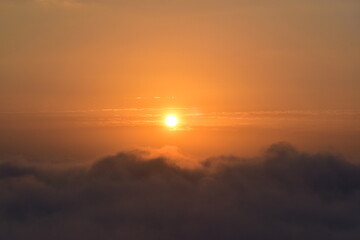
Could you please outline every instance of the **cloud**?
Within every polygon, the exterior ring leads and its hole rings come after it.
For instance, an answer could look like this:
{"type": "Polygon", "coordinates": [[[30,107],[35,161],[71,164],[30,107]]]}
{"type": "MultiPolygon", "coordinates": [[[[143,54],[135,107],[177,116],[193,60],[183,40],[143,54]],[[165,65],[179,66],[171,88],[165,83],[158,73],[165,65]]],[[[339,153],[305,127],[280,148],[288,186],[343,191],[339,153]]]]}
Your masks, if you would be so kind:
{"type": "Polygon", "coordinates": [[[183,167],[170,158],[178,155],[167,154],[170,150],[151,153],[149,149],[125,152],[99,160],[90,166],[63,169],[45,168],[39,164],[10,163],[3,160],[0,164],[0,239],[7,239],[176,239],[340,239],[357,239],[360,233],[360,167],[332,154],[322,153],[311,154],[300,152],[287,143],[279,143],[271,146],[261,158],[253,159],[245,159],[233,156],[222,156],[206,159],[196,168],[183,167]]]}

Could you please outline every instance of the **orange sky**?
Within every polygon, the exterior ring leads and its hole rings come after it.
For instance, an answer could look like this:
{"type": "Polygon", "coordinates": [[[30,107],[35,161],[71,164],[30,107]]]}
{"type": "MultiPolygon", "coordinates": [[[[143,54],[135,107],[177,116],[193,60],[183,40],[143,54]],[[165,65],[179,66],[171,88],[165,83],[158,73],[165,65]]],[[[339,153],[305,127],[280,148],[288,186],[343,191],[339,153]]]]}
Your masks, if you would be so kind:
{"type": "Polygon", "coordinates": [[[0,130],[3,137],[0,141],[0,152],[40,151],[45,144],[50,152],[67,154],[73,151],[86,155],[93,150],[93,156],[139,146],[162,147],[170,144],[201,156],[226,153],[251,155],[277,141],[288,141],[306,149],[331,149],[353,155],[359,156],[360,67],[360,2],[348,0],[276,1],[221,0],[127,1],[103,0],[2,0],[0,6],[0,130]],[[176,112],[181,120],[181,131],[171,132],[163,126],[164,114],[176,112]]]}
{"type": "Polygon", "coordinates": [[[6,0],[0,2],[0,111],[41,111],[141,107],[197,107],[214,111],[233,110],[359,110],[360,70],[358,66],[360,45],[359,22],[360,3],[356,1],[318,1],[236,1],[228,0],[220,1],[188,0],[164,1],[160,0],[150,1],[73,0],[13,1],[6,0]],[[136,97],[151,98],[155,96],[176,98],[172,101],[136,101],[136,97]]]}

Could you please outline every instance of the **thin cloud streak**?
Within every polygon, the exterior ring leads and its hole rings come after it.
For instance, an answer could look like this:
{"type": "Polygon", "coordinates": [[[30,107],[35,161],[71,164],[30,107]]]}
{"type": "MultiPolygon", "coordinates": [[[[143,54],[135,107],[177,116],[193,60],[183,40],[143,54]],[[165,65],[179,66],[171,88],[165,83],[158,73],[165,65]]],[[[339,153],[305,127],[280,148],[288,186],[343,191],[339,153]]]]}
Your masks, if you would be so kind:
{"type": "Polygon", "coordinates": [[[360,123],[360,111],[354,110],[335,110],[313,111],[260,111],[214,112],[205,112],[198,108],[191,107],[189,108],[110,108],[82,110],[57,111],[51,112],[4,112],[0,113],[0,119],[5,123],[19,119],[28,118],[29,122],[33,121],[35,125],[37,120],[49,120],[54,123],[61,124],[61,121],[78,126],[159,126],[163,125],[163,119],[166,114],[173,113],[178,114],[184,124],[190,127],[204,126],[213,127],[233,127],[246,125],[290,123],[319,123],[324,122],[329,123],[331,122],[338,125],[347,122],[355,123],[360,123]]]}

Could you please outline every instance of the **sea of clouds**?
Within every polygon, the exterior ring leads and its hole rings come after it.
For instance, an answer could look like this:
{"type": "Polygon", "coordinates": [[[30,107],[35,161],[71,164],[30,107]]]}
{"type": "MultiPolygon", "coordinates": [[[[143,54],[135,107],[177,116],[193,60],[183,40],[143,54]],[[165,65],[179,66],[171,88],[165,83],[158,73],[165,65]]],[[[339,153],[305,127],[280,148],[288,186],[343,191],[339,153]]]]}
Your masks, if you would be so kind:
{"type": "Polygon", "coordinates": [[[170,154],[160,156],[141,150],[120,153],[100,160],[88,166],[49,167],[40,162],[36,163],[0,160],[0,239],[62,239],[88,239],[163,240],[205,239],[209,240],[230,239],[262,240],[271,239],[328,239],[358,239],[360,235],[360,166],[349,162],[337,155],[326,153],[311,154],[298,151],[288,143],[279,143],[271,146],[261,157],[245,159],[233,156],[222,156],[209,158],[201,161],[195,166],[185,166],[172,159],[170,154]]]}

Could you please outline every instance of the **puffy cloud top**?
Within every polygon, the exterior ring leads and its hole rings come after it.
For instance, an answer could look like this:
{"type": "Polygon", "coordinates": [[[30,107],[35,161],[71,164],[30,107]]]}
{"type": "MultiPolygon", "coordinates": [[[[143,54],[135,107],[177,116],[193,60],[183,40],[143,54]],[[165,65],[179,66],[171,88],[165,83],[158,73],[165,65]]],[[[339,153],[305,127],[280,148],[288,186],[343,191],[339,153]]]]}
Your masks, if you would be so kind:
{"type": "Polygon", "coordinates": [[[0,166],[0,239],[183,239],[353,239],[357,239],[360,233],[360,194],[360,167],[334,155],[322,153],[310,154],[297,151],[290,144],[280,143],[270,147],[260,161],[229,156],[214,157],[204,160],[199,168],[183,168],[163,157],[145,158],[141,151],[125,152],[101,160],[88,167],[80,167],[69,169],[45,169],[39,166],[2,162],[0,166]]]}

